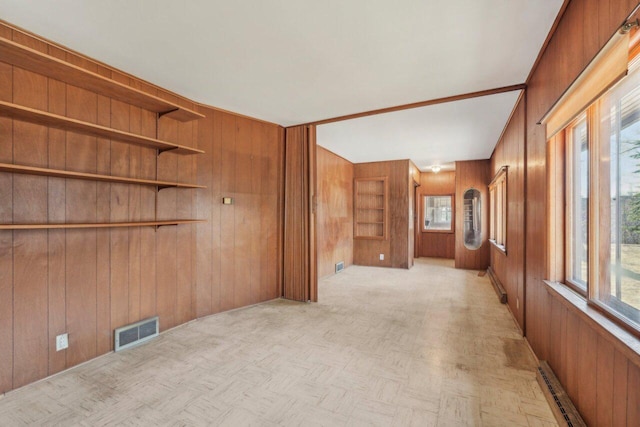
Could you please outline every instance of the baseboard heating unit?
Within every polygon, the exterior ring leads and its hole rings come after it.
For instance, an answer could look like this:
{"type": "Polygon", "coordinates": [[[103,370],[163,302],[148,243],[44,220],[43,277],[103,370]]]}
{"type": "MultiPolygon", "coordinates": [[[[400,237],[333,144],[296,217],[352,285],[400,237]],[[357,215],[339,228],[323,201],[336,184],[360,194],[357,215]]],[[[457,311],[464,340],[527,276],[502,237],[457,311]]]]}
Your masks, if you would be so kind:
{"type": "Polygon", "coordinates": [[[546,361],[540,361],[537,374],[537,380],[548,402],[557,421],[560,426],[577,427],[586,427],[586,425],[550,367],[546,361]]]}
{"type": "Polygon", "coordinates": [[[138,345],[150,340],[159,335],[159,318],[157,316],[115,329],[115,338],[114,348],[116,352],[128,348],[138,345]]]}

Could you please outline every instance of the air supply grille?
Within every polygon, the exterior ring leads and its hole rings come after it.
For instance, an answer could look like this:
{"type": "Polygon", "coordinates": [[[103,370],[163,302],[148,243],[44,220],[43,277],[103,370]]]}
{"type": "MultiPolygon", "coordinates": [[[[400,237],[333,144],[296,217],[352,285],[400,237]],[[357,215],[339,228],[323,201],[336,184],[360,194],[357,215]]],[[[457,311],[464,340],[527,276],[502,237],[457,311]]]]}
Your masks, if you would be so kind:
{"type": "Polygon", "coordinates": [[[115,340],[114,347],[115,351],[119,351],[128,348],[132,347],[147,341],[153,338],[159,334],[159,319],[157,316],[152,318],[147,319],[119,328],[115,330],[115,340]]]}

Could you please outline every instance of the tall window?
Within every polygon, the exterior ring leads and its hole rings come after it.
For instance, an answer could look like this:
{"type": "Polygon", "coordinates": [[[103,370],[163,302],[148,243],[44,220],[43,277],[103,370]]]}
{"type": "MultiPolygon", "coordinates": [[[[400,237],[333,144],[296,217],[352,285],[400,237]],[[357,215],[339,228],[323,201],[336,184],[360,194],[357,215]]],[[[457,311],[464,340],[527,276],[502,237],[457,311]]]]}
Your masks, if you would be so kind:
{"type": "Polygon", "coordinates": [[[558,140],[564,141],[565,160],[564,171],[566,180],[564,217],[565,281],[585,296],[591,304],[599,307],[628,326],[640,331],[640,66],[630,65],[628,76],[616,84],[562,131],[558,140]]]}
{"type": "Polygon", "coordinates": [[[587,120],[586,115],[583,115],[567,129],[567,183],[567,215],[568,219],[567,242],[567,264],[568,268],[567,279],[573,284],[585,290],[588,282],[588,247],[589,195],[589,150],[587,120]]]}
{"type": "Polygon", "coordinates": [[[601,247],[599,255],[599,284],[593,297],[603,304],[630,319],[640,326],[640,147],[640,69],[636,68],[631,74],[598,102],[600,134],[597,142],[600,155],[598,198],[599,197],[599,214],[598,237],[601,247]]]}
{"type": "Polygon", "coordinates": [[[490,241],[503,251],[506,251],[507,211],[507,167],[503,166],[493,179],[489,186],[490,206],[490,241]]]}

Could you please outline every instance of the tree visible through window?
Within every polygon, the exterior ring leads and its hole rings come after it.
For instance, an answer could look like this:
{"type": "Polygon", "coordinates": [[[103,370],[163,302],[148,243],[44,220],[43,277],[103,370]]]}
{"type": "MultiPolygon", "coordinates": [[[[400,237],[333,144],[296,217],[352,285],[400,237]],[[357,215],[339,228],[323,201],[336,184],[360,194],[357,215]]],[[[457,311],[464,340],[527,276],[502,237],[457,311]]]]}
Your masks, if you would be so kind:
{"type": "Polygon", "coordinates": [[[608,253],[601,253],[601,278],[596,295],[598,300],[636,322],[640,324],[640,157],[640,71],[636,70],[632,73],[599,102],[599,107],[602,125],[599,141],[601,155],[610,162],[604,162],[600,172],[601,184],[599,194],[604,218],[609,217],[607,227],[600,226],[600,239],[607,242],[608,253]]]}

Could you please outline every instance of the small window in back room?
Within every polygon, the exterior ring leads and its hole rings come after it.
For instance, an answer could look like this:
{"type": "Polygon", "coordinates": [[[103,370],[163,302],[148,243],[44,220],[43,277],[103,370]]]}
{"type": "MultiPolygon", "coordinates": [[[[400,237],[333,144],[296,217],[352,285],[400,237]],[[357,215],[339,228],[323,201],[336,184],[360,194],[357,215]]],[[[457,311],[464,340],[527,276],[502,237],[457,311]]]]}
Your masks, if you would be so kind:
{"type": "Polygon", "coordinates": [[[448,232],[453,232],[453,195],[424,195],[423,212],[423,231],[448,232]]]}

